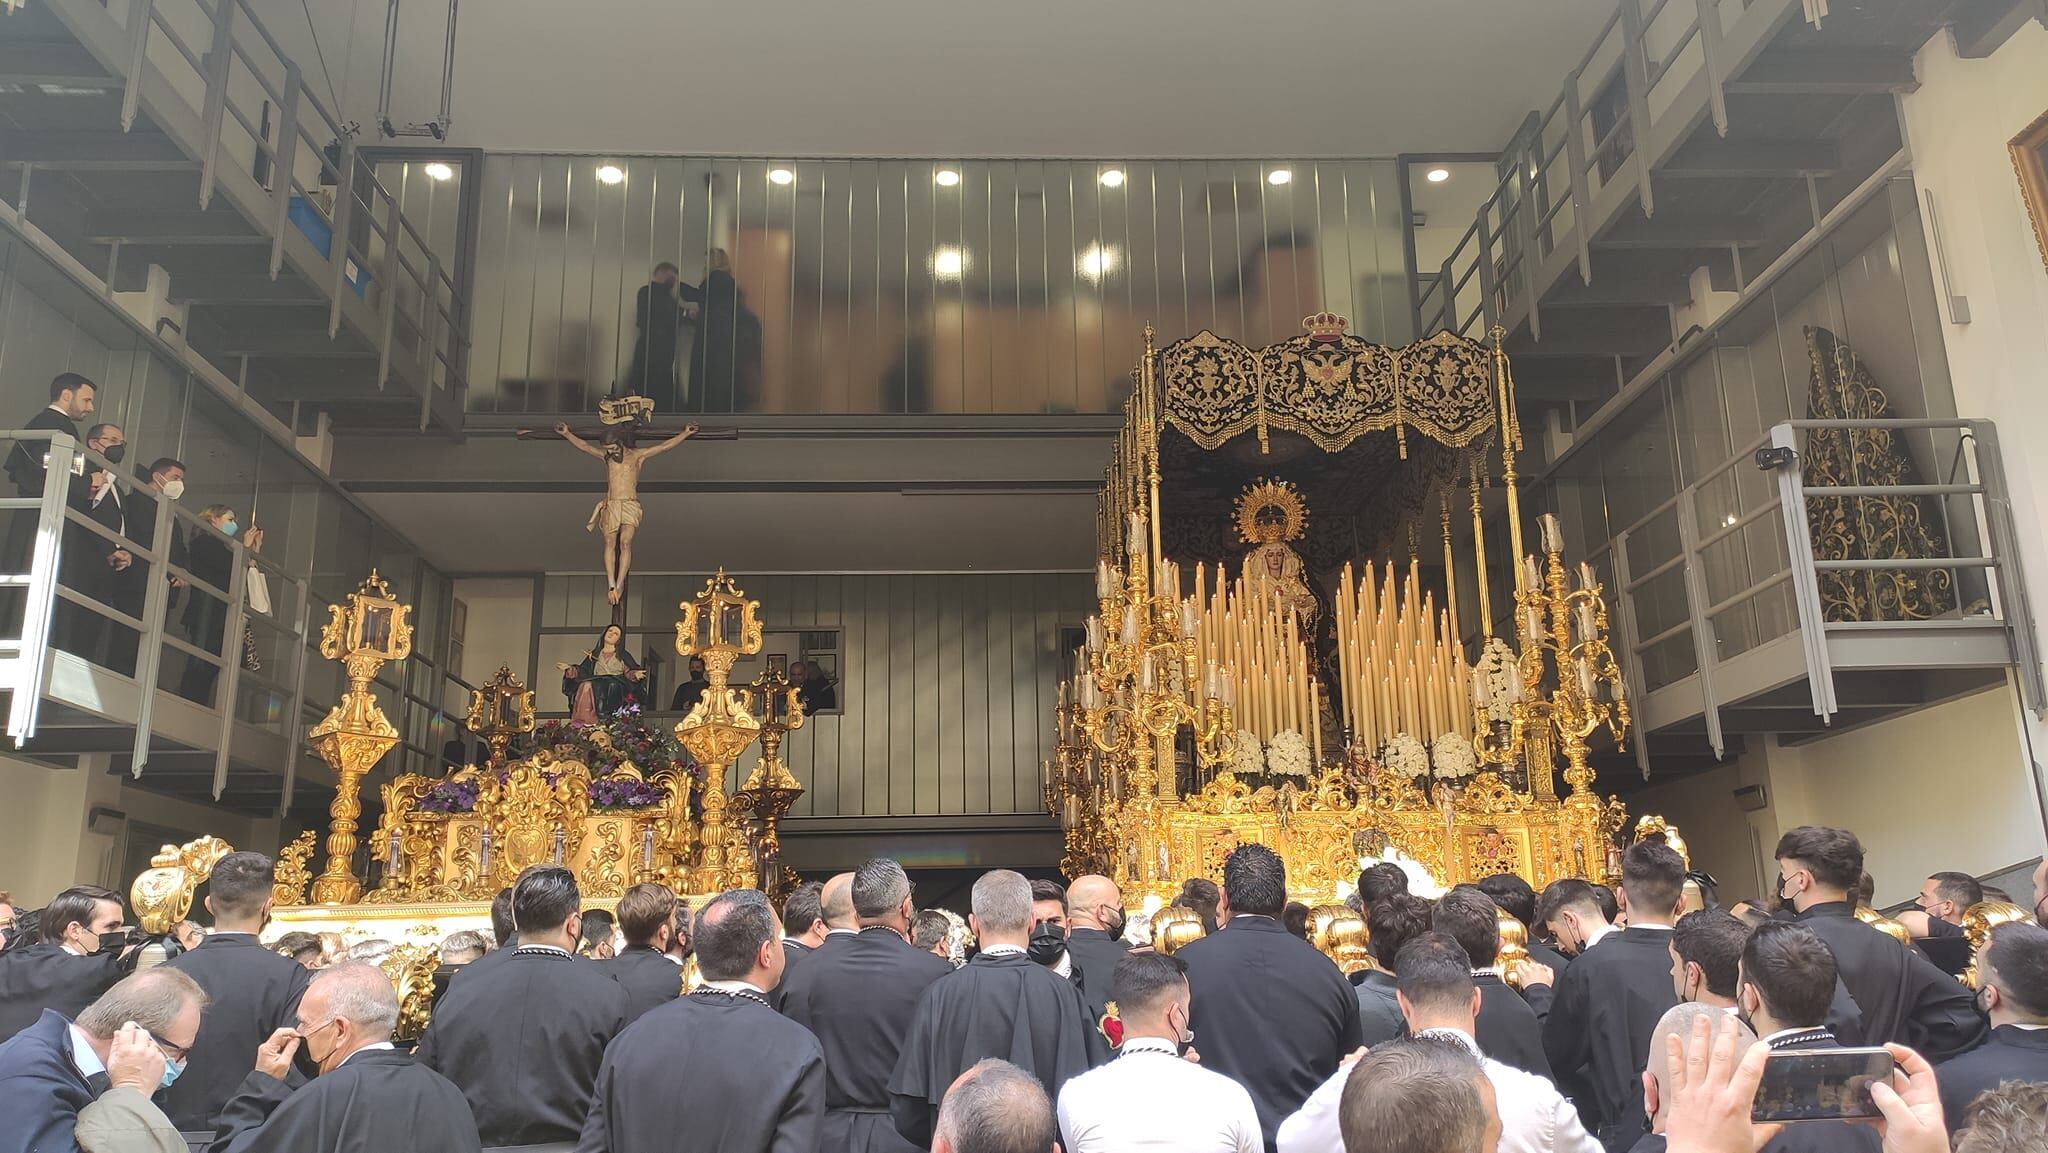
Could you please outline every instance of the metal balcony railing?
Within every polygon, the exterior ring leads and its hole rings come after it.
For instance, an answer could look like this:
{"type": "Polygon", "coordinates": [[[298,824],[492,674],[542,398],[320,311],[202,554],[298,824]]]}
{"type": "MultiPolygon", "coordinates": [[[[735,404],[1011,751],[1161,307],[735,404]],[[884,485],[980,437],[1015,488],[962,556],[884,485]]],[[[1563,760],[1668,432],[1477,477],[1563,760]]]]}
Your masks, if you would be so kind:
{"type": "MultiPolygon", "coordinates": [[[[2017,534],[1995,428],[1988,421],[1953,419],[1869,419],[1784,421],[1633,522],[1589,554],[1613,594],[1631,695],[1643,702],[1693,681],[1709,744],[1718,756],[1724,749],[1721,710],[1738,702],[1744,688],[1721,682],[1735,663],[1780,641],[1797,648],[1780,681],[1806,680],[1813,714],[1827,723],[1843,709],[1837,694],[1837,668],[2016,667],[2025,706],[2038,713],[2048,705],[2031,607],[2018,560],[2017,534]],[[1915,500],[1938,509],[1937,537],[1948,541],[1944,555],[1823,557],[1810,513],[1816,501],[1915,500]],[[1914,436],[1950,478],[1938,483],[1807,484],[1802,471],[1810,439],[1818,431],[1914,436]],[[1853,620],[1824,606],[1821,588],[1825,573],[1948,573],[1953,606],[1935,615],[1873,611],[1853,620]],[[1763,469],[1756,452],[1767,447],[1792,450],[1791,462],[1763,469]]],[[[1748,670],[1746,688],[1771,674],[1748,670]]],[[[1637,741],[1638,762],[1646,762],[1646,746],[1637,741]]]]}

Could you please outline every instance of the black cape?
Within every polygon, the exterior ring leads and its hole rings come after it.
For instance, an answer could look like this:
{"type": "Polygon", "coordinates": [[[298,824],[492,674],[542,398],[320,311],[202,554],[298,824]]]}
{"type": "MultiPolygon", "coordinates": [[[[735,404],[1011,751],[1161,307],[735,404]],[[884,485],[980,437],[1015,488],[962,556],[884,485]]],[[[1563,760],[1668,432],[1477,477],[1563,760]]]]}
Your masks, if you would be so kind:
{"type": "Polygon", "coordinates": [[[313,974],[297,962],[262,947],[253,934],[232,933],[211,935],[197,948],[166,963],[193,978],[212,1000],[202,1016],[187,1071],[159,1099],[165,1113],[180,1131],[195,1132],[212,1131],[224,1106],[241,1088],[254,1069],[256,1050],[276,1029],[296,1026],[298,1003],[313,974]]]}
{"type": "Polygon", "coordinates": [[[780,1011],[783,997],[789,986],[791,978],[801,965],[814,951],[813,947],[786,937],[781,940],[785,956],[785,967],[782,978],[775,989],[769,991],[767,995],[770,1005],[780,1011]]]}
{"type": "Polygon", "coordinates": [[[630,946],[615,958],[599,964],[626,992],[628,1001],[626,1019],[629,1024],[651,1010],[676,999],[682,994],[682,967],[672,962],[663,953],[648,946],[630,946]]]}
{"type": "Polygon", "coordinates": [[[1532,986],[1525,991],[1530,1007],[1543,1019],[1545,1052],[1551,1068],[1560,1079],[1583,1073],[1592,1101],[1590,1127],[1608,1150],[1625,1151],[1646,1131],[1640,1074],[1647,1066],[1651,1038],[1659,1018],[1677,1003],[1670,974],[1669,930],[1634,927],[1609,934],[1576,956],[1555,987],[1532,986]]]}
{"type": "Polygon", "coordinates": [[[1545,1051],[1542,1023],[1520,994],[1496,974],[1484,972],[1473,975],[1482,999],[1475,1027],[1475,1040],[1486,1055],[1507,1065],[1552,1080],[1552,1070],[1545,1051]]]}
{"type": "Polygon", "coordinates": [[[105,951],[86,956],[75,956],[54,943],[44,942],[0,953],[0,1041],[5,1041],[36,1023],[45,1009],[53,1010],[73,1020],[124,976],[130,967],[115,952],[105,951]]]}
{"type": "Polygon", "coordinates": [[[1068,935],[1068,950],[1092,1021],[1100,1022],[1107,1011],[1108,1004],[1114,1000],[1114,974],[1116,965],[1129,951],[1128,943],[1101,930],[1090,928],[1075,928],[1068,935]]]}
{"type": "Polygon", "coordinates": [[[511,1146],[575,1141],[582,1129],[606,1046],[624,1029],[628,995],[596,962],[553,950],[521,948],[503,962],[483,972],[468,972],[452,984],[416,1050],[420,1062],[454,1082],[468,1101],[486,1146],[511,1146]]]}
{"type": "Polygon", "coordinates": [[[819,1142],[826,1092],[825,1059],[812,1033],[751,998],[701,989],[646,1014],[621,1034],[605,1055],[592,1104],[576,1148],[579,1153],[808,1153],[832,1147],[819,1142]]]}
{"type": "Polygon", "coordinates": [[[481,1147],[474,1118],[462,1093],[447,1079],[417,1063],[411,1055],[391,1050],[364,1050],[350,1057],[340,1068],[305,1083],[295,1075],[295,1085],[252,1070],[222,1113],[209,1153],[476,1153],[481,1147]]]}
{"type": "Polygon", "coordinates": [[[1276,1131],[1338,1067],[1342,1058],[1363,1044],[1357,993],[1331,960],[1270,917],[1239,915],[1217,933],[1190,943],[1175,955],[1186,962],[1192,997],[1192,1024],[1203,1067],[1236,1079],[1253,1096],[1266,1146],[1273,1148],[1276,1131]]]}
{"type": "Polygon", "coordinates": [[[807,957],[799,973],[782,981],[782,1013],[814,1033],[823,1051],[827,1073],[826,1108],[820,1148],[871,1153],[909,1153],[917,1148],[897,1134],[889,1117],[889,1083],[920,1000],[930,985],[954,972],[950,963],[906,943],[892,928],[874,926],[853,935],[833,935],[807,957]]]}
{"type": "Polygon", "coordinates": [[[1982,1092],[1995,1089],[2004,1081],[2048,1082],[2048,1031],[2028,1030],[2009,1025],[1995,1028],[1982,1046],[1944,1062],[1935,1069],[1946,1121],[1952,1136],[1966,1124],[1968,1106],[1982,1092]]]}
{"type": "MultiPolygon", "coordinates": [[[[14,443],[9,451],[4,468],[20,496],[41,496],[47,471],[43,462],[51,447],[48,440],[22,440],[14,443]]],[[[77,423],[47,404],[19,427],[24,429],[63,432],[74,438],[82,448],[85,439],[77,423]]]]}
{"type": "Polygon", "coordinates": [[[888,1088],[896,1127],[904,1137],[921,1147],[927,1145],[938,1107],[953,1079],[984,1058],[998,1056],[1035,1075],[1053,1100],[1067,1080],[1108,1059],[1107,1043],[1087,1017],[1080,990],[1020,952],[983,953],[930,985],[919,1000],[888,1088]]]}
{"type": "Polygon", "coordinates": [[[1893,938],[1857,920],[1847,902],[1827,902],[1809,907],[1797,917],[1827,943],[1836,960],[1841,979],[1861,1014],[1861,1042],[1872,1045],[1896,1042],[1913,1048],[1936,1064],[1978,1045],[1989,1025],[1976,1009],[1971,991],[1893,938]]]}

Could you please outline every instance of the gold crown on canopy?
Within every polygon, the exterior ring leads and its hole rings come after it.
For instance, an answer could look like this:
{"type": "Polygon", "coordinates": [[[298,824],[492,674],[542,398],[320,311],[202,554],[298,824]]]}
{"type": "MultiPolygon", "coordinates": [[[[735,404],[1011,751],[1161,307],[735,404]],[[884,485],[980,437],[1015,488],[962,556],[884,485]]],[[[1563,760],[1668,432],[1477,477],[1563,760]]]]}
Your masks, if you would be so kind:
{"type": "Polygon", "coordinates": [[[1333,342],[1343,338],[1348,328],[1348,318],[1329,312],[1320,312],[1304,318],[1303,328],[1311,340],[1319,342],[1333,342]]]}
{"type": "Polygon", "coordinates": [[[1246,545],[1298,540],[1306,530],[1308,515],[1303,497],[1290,482],[1263,477],[1245,489],[1236,502],[1237,533],[1246,545]],[[1266,513],[1279,513],[1278,524],[1268,521],[1266,513]]]}

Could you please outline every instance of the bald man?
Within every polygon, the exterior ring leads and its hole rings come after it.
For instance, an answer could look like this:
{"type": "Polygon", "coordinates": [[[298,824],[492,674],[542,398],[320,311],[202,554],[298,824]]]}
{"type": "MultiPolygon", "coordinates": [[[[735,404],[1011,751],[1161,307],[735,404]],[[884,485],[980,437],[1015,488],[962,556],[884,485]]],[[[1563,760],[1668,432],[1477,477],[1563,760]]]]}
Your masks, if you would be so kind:
{"type": "Polygon", "coordinates": [[[1113,999],[1112,987],[1116,965],[1129,951],[1129,944],[1121,939],[1125,918],[1121,894],[1114,881],[1103,875],[1086,875],[1075,879],[1066,892],[1068,949],[1091,1019],[1110,1038],[1104,1023],[1109,1001],[1113,999]]]}
{"type": "Polygon", "coordinates": [[[786,964],[783,980],[768,993],[770,1005],[781,1012],[789,986],[788,976],[801,962],[808,961],[812,953],[827,948],[836,939],[856,935],[860,928],[853,901],[854,873],[848,872],[835,875],[825,882],[819,893],[820,917],[823,933],[814,949],[802,951],[786,950],[786,964]]]}

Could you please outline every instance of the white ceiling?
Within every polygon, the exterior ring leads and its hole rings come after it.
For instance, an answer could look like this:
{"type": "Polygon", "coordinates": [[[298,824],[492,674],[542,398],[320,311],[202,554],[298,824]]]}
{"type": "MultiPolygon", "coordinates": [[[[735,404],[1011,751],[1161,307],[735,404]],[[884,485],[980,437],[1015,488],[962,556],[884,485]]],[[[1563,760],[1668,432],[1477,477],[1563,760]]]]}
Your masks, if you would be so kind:
{"type": "MultiPolygon", "coordinates": [[[[460,9],[452,142],[500,150],[964,157],[1297,157],[1498,150],[1527,110],[1549,103],[1615,0],[1060,0],[999,4],[959,0],[584,0],[495,0],[460,9]]],[[[406,5],[393,118],[423,121],[436,111],[445,2],[406,5]]],[[[331,62],[354,40],[344,102],[354,111],[375,88],[375,50],[385,4],[356,0],[353,20],[324,4],[317,25],[331,62]]],[[[261,0],[274,23],[304,30],[306,19],[282,0],[261,0]]]]}

